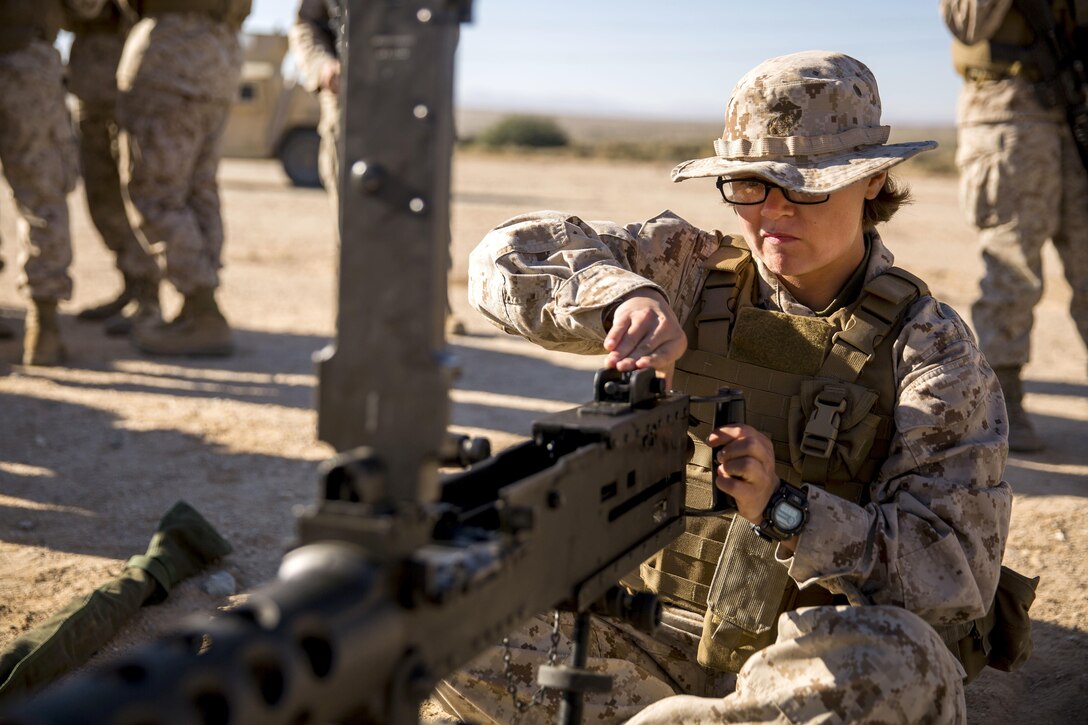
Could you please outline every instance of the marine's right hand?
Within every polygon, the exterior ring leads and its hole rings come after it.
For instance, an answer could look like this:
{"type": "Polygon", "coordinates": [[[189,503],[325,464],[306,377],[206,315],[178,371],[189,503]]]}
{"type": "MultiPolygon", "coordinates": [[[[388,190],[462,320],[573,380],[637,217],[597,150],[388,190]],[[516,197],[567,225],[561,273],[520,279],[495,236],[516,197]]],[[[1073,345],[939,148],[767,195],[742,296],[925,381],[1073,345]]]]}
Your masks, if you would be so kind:
{"type": "Polygon", "coordinates": [[[611,325],[604,341],[604,346],[609,352],[605,361],[606,366],[624,372],[651,367],[664,374],[667,387],[671,387],[672,375],[674,364],[687,350],[687,338],[675,314],[663,296],[655,290],[644,288],[636,290],[625,297],[613,313],[611,325]]]}
{"type": "Polygon", "coordinates": [[[318,75],[318,84],[320,88],[331,92],[335,95],[339,94],[340,79],[341,71],[341,65],[339,60],[330,59],[323,64],[318,75]]]}

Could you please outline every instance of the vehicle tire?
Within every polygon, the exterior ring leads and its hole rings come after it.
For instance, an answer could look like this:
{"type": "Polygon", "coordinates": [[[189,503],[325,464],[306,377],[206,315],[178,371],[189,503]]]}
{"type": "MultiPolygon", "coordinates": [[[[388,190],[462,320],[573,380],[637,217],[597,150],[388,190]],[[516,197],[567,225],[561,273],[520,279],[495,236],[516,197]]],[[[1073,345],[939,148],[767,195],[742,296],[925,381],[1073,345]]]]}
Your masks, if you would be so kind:
{"type": "Polygon", "coordinates": [[[320,138],[315,128],[295,128],[285,134],[279,146],[277,156],[283,165],[284,171],[295,186],[310,188],[322,188],[318,165],[320,138]]]}

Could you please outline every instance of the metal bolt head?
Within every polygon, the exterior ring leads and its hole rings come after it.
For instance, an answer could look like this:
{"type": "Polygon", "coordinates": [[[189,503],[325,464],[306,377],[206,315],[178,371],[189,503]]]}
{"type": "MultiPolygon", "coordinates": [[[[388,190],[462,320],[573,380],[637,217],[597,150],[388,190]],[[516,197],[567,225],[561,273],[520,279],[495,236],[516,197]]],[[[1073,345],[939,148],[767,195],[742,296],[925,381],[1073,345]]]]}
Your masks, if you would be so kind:
{"type": "Polygon", "coordinates": [[[376,164],[369,164],[361,159],[351,164],[350,177],[352,186],[366,194],[374,194],[380,191],[384,185],[386,177],[384,169],[376,164]]]}

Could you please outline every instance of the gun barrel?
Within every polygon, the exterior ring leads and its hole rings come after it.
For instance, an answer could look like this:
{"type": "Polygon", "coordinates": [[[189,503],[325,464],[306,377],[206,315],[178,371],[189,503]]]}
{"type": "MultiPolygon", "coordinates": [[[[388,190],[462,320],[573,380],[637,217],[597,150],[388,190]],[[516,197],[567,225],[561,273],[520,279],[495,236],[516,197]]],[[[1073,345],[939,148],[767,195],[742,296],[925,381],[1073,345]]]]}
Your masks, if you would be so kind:
{"type": "Polygon", "coordinates": [[[278,580],[253,593],[244,605],[212,620],[190,620],[172,635],[137,649],[107,665],[78,674],[5,712],[0,721],[14,725],[48,724],[62,725],[88,722],[168,724],[211,723],[283,723],[343,721],[384,722],[388,693],[382,688],[360,688],[359,682],[386,681],[402,655],[404,621],[387,595],[380,568],[371,563],[362,550],[349,544],[327,542],[298,549],[285,557],[278,580]]]}

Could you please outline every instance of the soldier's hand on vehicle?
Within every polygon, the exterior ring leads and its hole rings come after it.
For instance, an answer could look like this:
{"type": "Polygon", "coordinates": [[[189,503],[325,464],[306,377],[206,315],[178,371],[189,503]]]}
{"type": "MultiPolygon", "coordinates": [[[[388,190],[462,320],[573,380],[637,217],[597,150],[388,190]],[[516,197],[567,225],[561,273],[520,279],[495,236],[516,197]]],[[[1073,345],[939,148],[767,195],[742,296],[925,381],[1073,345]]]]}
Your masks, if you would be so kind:
{"type": "Polygon", "coordinates": [[[670,386],[674,364],[687,350],[687,338],[675,314],[664,297],[657,291],[650,289],[638,289],[626,296],[613,313],[610,327],[604,342],[605,349],[609,351],[604,364],[623,372],[652,367],[665,376],[666,386],[670,386]]]}
{"type": "Polygon", "coordinates": [[[337,96],[339,93],[341,68],[340,60],[331,59],[325,62],[319,73],[318,82],[320,88],[331,92],[337,96]]]}
{"type": "Polygon", "coordinates": [[[727,425],[712,431],[706,442],[713,448],[721,446],[715,462],[715,486],[734,498],[740,515],[756,525],[762,522],[764,509],[778,485],[779,479],[775,471],[775,462],[773,446],[770,438],[748,425],[727,425]]]}

